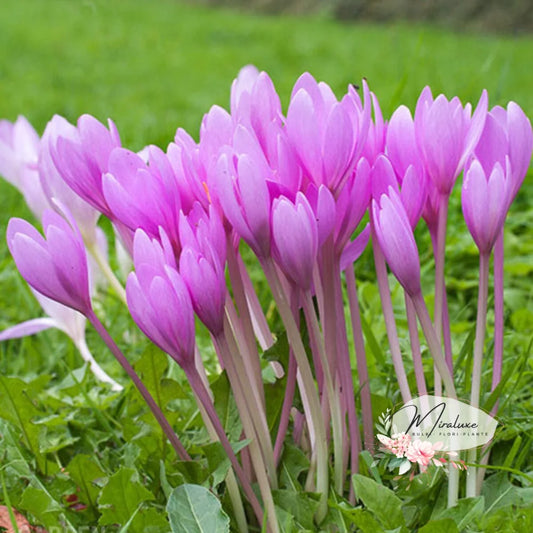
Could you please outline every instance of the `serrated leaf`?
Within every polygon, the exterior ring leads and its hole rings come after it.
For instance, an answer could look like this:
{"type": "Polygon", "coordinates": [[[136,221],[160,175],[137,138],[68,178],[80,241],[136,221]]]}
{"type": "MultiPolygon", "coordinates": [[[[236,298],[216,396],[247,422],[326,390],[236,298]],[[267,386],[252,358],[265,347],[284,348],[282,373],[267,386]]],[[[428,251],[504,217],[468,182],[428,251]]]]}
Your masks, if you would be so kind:
{"type": "Polygon", "coordinates": [[[28,486],[24,491],[20,502],[18,506],[19,508],[29,512],[38,519],[41,523],[47,527],[60,526],[60,517],[63,512],[63,508],[57,501],[53,499],[49,493],[41,490],[33,486],[28,486]]]}
{"type": "Polygon", "coordinates": [[[356,496],[360,500],[361,500],[367,509],[373,513],[385,529],[394,529],[400,527],[405,526],[405,519],[402,512],[402,501],[395,495],[393,491],[369,478],[355,473],[352,477],[356,496]]]}
{"type": "Polygon", "coordinates": [[[1,417],[13,424],[20,429],[25,444],[35,457],[41,470],[46,472],[47,460],[40,451],[39,446],[41,441],[40,433],[45,430],[31,421],[38,416],[42,416],[42,412],[36,408],[31,399],[30,394],[35,393],[32,389],[33,383],[27,383],[21,379],[6,377],[0,375],[0,404],[2,407],[1,417]]]}
{"type": "MultiPolygon", "coordinates": [[[[137,470],[130,468],[126,468],[122,467],[119,471],[109,478],[108,482],[102,490],[98,502],[99,509],[102,514],[99,521],[99,525],[106,525],[117,524],[125,525],[137,509],[141,503],[155,499],[152,493],[139,482],[137,470]]],[[[130,531],[135,532],[144,533],[137,526],[139,516],[137,516],[130,527],[130,531]]]]}
{"type": "Polygon", "coordinates": [[[72,479],[80,489],[80,500],[96,512],[97,506],[97,499],[100,493],[100,487],[95,484],[95,480],[100,480],[106,476],[105,472],[100,468],[95,459],[85,454],[77,454],[67,466],[67,471],[72,479]]]}
{"type": "Polygon", "coordinates": [[[220,502],[208,489],[198,485],[185,484],[174,489],[169,498],[167,505],[167,510],[171,526],[172,533],[225,533],[229,532],[230,521],[228,516],[222,509],[220,502]]]}

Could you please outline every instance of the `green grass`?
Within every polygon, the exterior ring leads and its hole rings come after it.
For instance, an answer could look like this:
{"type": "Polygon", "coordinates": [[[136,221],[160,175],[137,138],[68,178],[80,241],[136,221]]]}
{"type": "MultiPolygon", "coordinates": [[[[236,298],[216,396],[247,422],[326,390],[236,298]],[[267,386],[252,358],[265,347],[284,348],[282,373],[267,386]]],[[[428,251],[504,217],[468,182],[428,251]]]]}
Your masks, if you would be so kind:
{"type": "MultiPolygon", "coordinates": [[[[422,88],[429,83],[434,92],[460,96],[463,101],[477,101],[482,88],[488,88],[491,106],[516,101],[533,117],[533,70],[530,63],[533,39],[454,33],[423,26],[338,24],[323,17],[263,17],[226,10],[209,10],[169,0],[74,1],[60,0],[1,0],[0,5],[0,117],[12,120],[22,113],[41,131],[55,112],[74,122],[81,113],[90,113],[103,120],[110,116],[118,125],[124,144],[136,150],[151,142],[165,147],[180,125],[196,137],[203,114],[214,104],[228,106],[231,82],[242,65],[253,63],[270,74],[286,107],[294,81],[304,70],[329,83],[338,94],[365,76],[378,97],[386,118],[400,102],[413,107],[422,88]]],[[[138,397],[130,391],[122,398],[100,394],[88,376],[79,388],[63,382],[80,363],[76,352],[60,332],[51,331],[29,339],[0,344],[0,375],[14,375],[34,380],[32,398],[47,418],[47,445],[58,435],[63,439],[53,459],[66,466],[75,453],[99,453],[85,463],[88,470],[110,476],[122,465],[138,467],[156,500],[154,508],[165,503],[160,477],[167,471],[171,485],[201,480],[205,469],[199,461],[188,471],[177,471],[164,450],[154,450],[149,417],[142,414],[138,397]],[[101,417],[112,424],[118,435],[107,434],[101,417]],[[66,438],[78,439],[73,447],[66,438]],[[87,405],[85,393],[95,404],[87,405]],[[141,423],[141,436],[134,434],[141,423]]],[[[531,232],[533,186],[529,178],[510,213],[506,241],[509,260],[506,266],[507,308],[506,371],[522,358],[533,333],[532,263],[533,243],[531,232]]],[[[477,255],[461,217],[457,187],[451,205],[447,271],[455,340],[459,351],[475,318],[477,255]]],[[[532,368],[530,361],[510,381],[518,386],[503,408],[503,426],[494,455],[496,463],[502,465],[514,441],[519,449],[512,465],[529,472],[531,398],[532,368]]],[[[2,237],[0,244],[0,329],[42,313],[16,272],[2,237]]],[[[175,380],[164,381],[176,398],[171,410],[186,441],[201,456],[203,439],[197,435],[193,409],[175,380]]],[[[377,290],[372,282],[372,262],[366,255],[360,265],[365,316],[383,345],[384,334],[377,290]]],[[[132,359],[143,350],[142,338],[125,316],[116,317],[117,303],[109,299],[99,309],[123,346],[132,334],[136,342],[132,359]]],[[[30,216],[18,193],[0,179],[0,233],[3,237],[10,216],[30,216]]],[[[6,469],[6,481],[13,506],[24,508],[22,477],[38,487],[39,473],[6,469]]],[[[54,471],[48,485],[52,499],[57,501],[81,484],[54,471]]],[[[119,369],[91,332],[88,341],[107,371],[116,376],[119,369]]],[[[385,389],[388,370],[372,366],[376,390],[385,389]]],[[[0,439],[0,462],[12,458],[14,448],[0,439]]],[[[82,516],[96,520],[99,512],[96,505],[82,516]]],[[[165,373],[165,361],[156,358],[158,369],[165,373]]],[[[178,372],[170,371],[166,377],[181,380],[178,372]]],[[[76,521],[76,514],[69,511],[69,519],[76,521]]],[[[401,303],[399,290],[394,301],[401,303]]]]}
{"type": "Polygon", "coordinates": [[[110,117],[116,121],[126,144],[138,149],[148,142],[167,144],[178,125],[196,134],[202,114],[213,104],[227,105],[230,83],[241,66],[251,62],[270,73],[286,105],[294,81],[305,70],[326,81],[340,94],[350,82],[357,83],[366,76],[387,115],[401,102],[413,106],[422,87],[429,83],[434,91],[459,96],[465,100],[477,100],[482,89],[487,87],[493,104],[504,104],[511,99],[520,103],[529,114],[533,114],[533,72],[530,67],[530,56],[533,39],[457,34],[422,26],[390,25],[385,26],[343,25],[321,18],[262,17],[228,11],[192,7],[172,0],[124,0],[113,2],[98,0],[78,2],[54,0],[3,0],[0,5],[0,115],[12,120],[19,114],[25,114],[40,131],[55,112],[73,120],[86,111],[102,119],[110,117]]]}

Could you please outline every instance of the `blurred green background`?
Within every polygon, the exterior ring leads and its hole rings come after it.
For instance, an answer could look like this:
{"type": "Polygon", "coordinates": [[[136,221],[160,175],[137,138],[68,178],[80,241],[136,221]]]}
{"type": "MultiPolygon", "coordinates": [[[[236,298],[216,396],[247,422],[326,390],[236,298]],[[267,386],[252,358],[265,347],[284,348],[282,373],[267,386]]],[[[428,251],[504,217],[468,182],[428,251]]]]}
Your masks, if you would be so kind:
{"type": "MultiPolygon", "coordinates": [[[[0,5],[0,117],[14,120],[18,114],[25,114],[40,132],[54,113],[62,114],[72,121],[85,111],[103,120],[110,116],[116,121],[125,144],[137,150],[147,143],[168,144],[178,126],[183,126],[196,137],[202,115],[213,104],[228,105],[231,81],[243,65],[252,63],[270,73],[286,107],[293,83],[303,71],[309,71],[316,77],[329,83],[341,95],[348,83],[358,83],[364,76],[378,97],[386,116],[401,102],[413,107],[422,88],[429,83],[435,93],[444,92],[449,96],[458,95],[464,100],[477,101],[482,88],[488,88],[491,105],[516,100],[531,117],[533,113],[533,70],[530,63],[533,44],[532,36],[502,35],[476,32],[462,33],[428,24],[389,21],[384,24],[357,21],[339,22],[339,2],[293,2],[304,14],[261,14],[271,2],[252,2],[246,10],[207,6],[206,1],[184,4],[175,0],[1,0],[0,5]]],[[[362,6],[366,2],[351,2],[362,6]]]]}

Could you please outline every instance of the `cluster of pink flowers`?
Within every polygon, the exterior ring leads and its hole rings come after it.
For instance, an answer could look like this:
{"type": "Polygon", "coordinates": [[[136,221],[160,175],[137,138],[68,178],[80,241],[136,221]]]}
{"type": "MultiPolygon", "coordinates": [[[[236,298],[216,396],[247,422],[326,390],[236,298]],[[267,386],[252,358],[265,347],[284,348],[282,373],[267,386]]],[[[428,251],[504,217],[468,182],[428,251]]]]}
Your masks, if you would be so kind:
{"type": "Polygon", "coordinates": [[[411,438],[409,434],[403,433],[392,434],[392,437],[388,437],[384,435],[378,434],[377,436],[378,440],[382,443],[385,448],[399,458],[405,457],[408,450],[411,444],[411,438]]]}
{"type": "MultiPolygon", "coordinates": [[[[448,459],[442,455],[436,456],[440,452],[449,457],[458,457],[457,452],[450,451],[443,452],[443,442],[432,443],[418,439],[413,440],[409,434],[403,433],[397,433],[389,437],[378,433],[377,437],[383,446],[382,450],[393,454],[398,458],[405,458],[411,463],[418,464],[421,472],[425,472],[430,464],[440,467],[448,463],[459,469],[466,469],[465,462],[448,459]]],[[[400,473],[405,473],[405,470],[400,469],[400,473]]]]}
{"type": "MultiPolygon", "coordinates": [[[[342,493],[348,466],[355,473],[360,449],[373,447],[373,425],[368,373],[353,264],[372,238],[378,282],[392,358],[403,401],[412,397],[398,340],[387,278],[386,262],[405,292],[418,394],[427,392],[417,330],[417,314],[438,372],[436,388],[442,381],[449,395],[456,396],[444,278],[444,257],[448,200],[458,177],[463,171],[462,204],[466,224],[482,256],[487,258],[501,234],[506,215],[529,167],[533,143],[531,123],[516,103],[488,110],[488,95],[484,90],[475,109],[456,98],[434,97],[427,86],[421,93],[414,115],[403,105],[385,122],[376,97],[363,81],[361,95],[352,85],[339,100],[328,85],[304,73],[294,85],[286,115],[270,77],[251,66],[243,68],[232,87],[230,112],[214,105],[202,120],[198,143],[181,127],[165,150],[152,145],[137,153],[124,147],[113,121],[106,126],[87,114],[74,125],[55,115],[40,138],[26,120],[0,121],[0,173],[22,191],[35,216],[43,221],[44,236],[25,220],[11,219],[6,239],[20,273],[37,293],[87,317],[101,333],[132,377],[127,361],[100,326],[93,309],[94,287],[102,270],[118,296],[124,299],[138,327],[183,368],[229,456],[260,523],[263,516],[249,482],[257,477],[269,517],[276,517],[269,489],[277,487],[276,469],[292,415],[296,435],[308,435],[316,465],[316,490],[323,495],[318,514],[323,517],[329,488],[329,432],[333,433],[335,488],[342,493]],[[287,390],[274,443],[269,431],[259,349],[267,349],[275,342],[239,250],[242,240],[253,250],[270,286],[292,349],[287,369],[287,390]],[[210,333],[222,368],[226,369],[249,441],[253,475],[243,471],[214,412],[195,337],[195,315],[210,333]],[[431,321],[422,294],[419,253],[413,232],[421,218],[427,225],[435,251],[435,320],[431,321]],[[134,263],[124,290],[107,262],[107,241],[96,223],[102,214],[113,223],[119,256],[134,263]],[[359,431],[343,295],[344,278],[349,304],[361,398],[364,444],[359,431]],[[299,334],[300,309],[304,314],[310,337],[308,352],[299,334]],[[300,390],[304,412],[293,409],[296,384],[300,390]],[[360,227],[366,213],[370,223],[360,227]]],[[[393,453],[427,467],[438,448],[398,435],[385,444],[393,453]]],[[[33,333],[51,325],[39,322],[5,331],[0,340],[33,333]]],[[[475,365],[473,383],[482,374],[475,365]]]]}

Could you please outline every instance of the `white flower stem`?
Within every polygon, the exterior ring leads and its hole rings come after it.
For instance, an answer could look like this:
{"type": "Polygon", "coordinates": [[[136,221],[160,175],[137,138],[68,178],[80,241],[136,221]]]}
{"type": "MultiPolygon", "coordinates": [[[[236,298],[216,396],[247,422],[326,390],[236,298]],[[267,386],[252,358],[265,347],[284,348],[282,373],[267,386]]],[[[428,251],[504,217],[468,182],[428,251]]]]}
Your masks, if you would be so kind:
{"type": "Polygon", "coordinates": [[[374,229],[372,227],[372,243],[374,255],[376,273],[381,302],[387,333],[392,360],[401,394],[403,402],[406,403],[413,399],[411,393],[407,379],[402,357],[396,325],[388,281],[386,265],[382,250],[380,249],[374,229]]]}
{"type": "Polygon", "coordinates": [[[262,265],[280,314],[287,331],[290,345],[293,349],[298,366],[300,378],[298,382],[300,387],[307,421],[312,437],[312,447],[316,454],[317,478],[317,490],[321,495],[318,509],[315,517],[318,524],[326,517],[329,481],[328,464],[328,449],[324,424],[322,417],[320,402],[307,354],[298,328],[272,259],[267,258],[262,261],[262,265]]]}
{"type": "Polygon", "coordinates": [[[113,288],[121,301],[127,306],[126,293],[124,288],[112,270],[108,262],[101,252],[96,243],[88,243],[87,248],[100,268],[102,272],[113,288]]]}
{"type": "Polygon", "coordinates": [[[76,341],[76,346],[83,360],[89,363],[89,367],[91,371],[94,375],[97,380],[110,384],[113,391],[119,391],[123,389],[121,385],[110,377],[99,365],[94,358],[88,347],[84,338],[76,341]]]}
{"type": "MultiPolygon", "coordinates": [[[[235,515],[235,519],[240,533],[246,533],[249,531],[241,495],[236,479],[234,470],[230,469],[227,474],[225,480],[229,495],[235,515]]],[[[209,435],[213,441],[220,442],[218,435],[201,401],[193,389],[193,393],[200,412],[200,413],[209,435]]],[[[209,394],[211,398],[211,394],[205,382],[203,377],[197,369],[198,374],[209,394]]]]}
{"type": "Polygon", "coordinates": [[[241,419],[245,435],[250,442],[248,447],[255,474],[267,513],[267,521],[269,529],[272,533],[279,533],[279,525],[277,520],[271,485],[277,485],[272,447],[270,444],[270,456],[267,461],[263,456],[262,448],[260,444],[261,440],[252,419],[262,407],[255,402],[251,404],[250,386],[244,388],[243,383],[247,379],[239,371],[235,363],[234,354],[228,343],[227,335],[229,332],[226,326],[226,332],[216,337],[215,342],[222,359],[224,361],[241,419]],[[245,380],[240,379],[240,374],[245,380]]]}
{"type": "MultiPolygon", "coordinates": [[[[476,322],[476,332],[474,346],[472,378],[471,395],[470,402],[473,407],[479,407],[480,399],[482,365],[484,346],[486,325],[488,290],[488,283],[490,256],[490,253],[480,253],[479,262],[479,277],[478,306],[476,322]]],[[[470,468],[467,470],[466,483],[466,493],[467,497],[475,497],[477,494],[477,468],[470,468]]],[[[475,463],[477,459],[477,450],[473,449],[468,452],[468,463],[475,463]]]]}
{"type": "Polygon", "coordinates": [[[304,311],[310,334],[314,340],[314,344],[317,348],[324,373],[325,382],[328,393],[330,411],[333,431],[334,459],[334,470],[335,486],[336,490],[339,495],[343,494],[344,477],[343,466],[343,441],[342,418],[339,401],[340,399],[335,390],[325,350],[324,343],[310,292],[305,290],[303,298],[304,311]]]}

